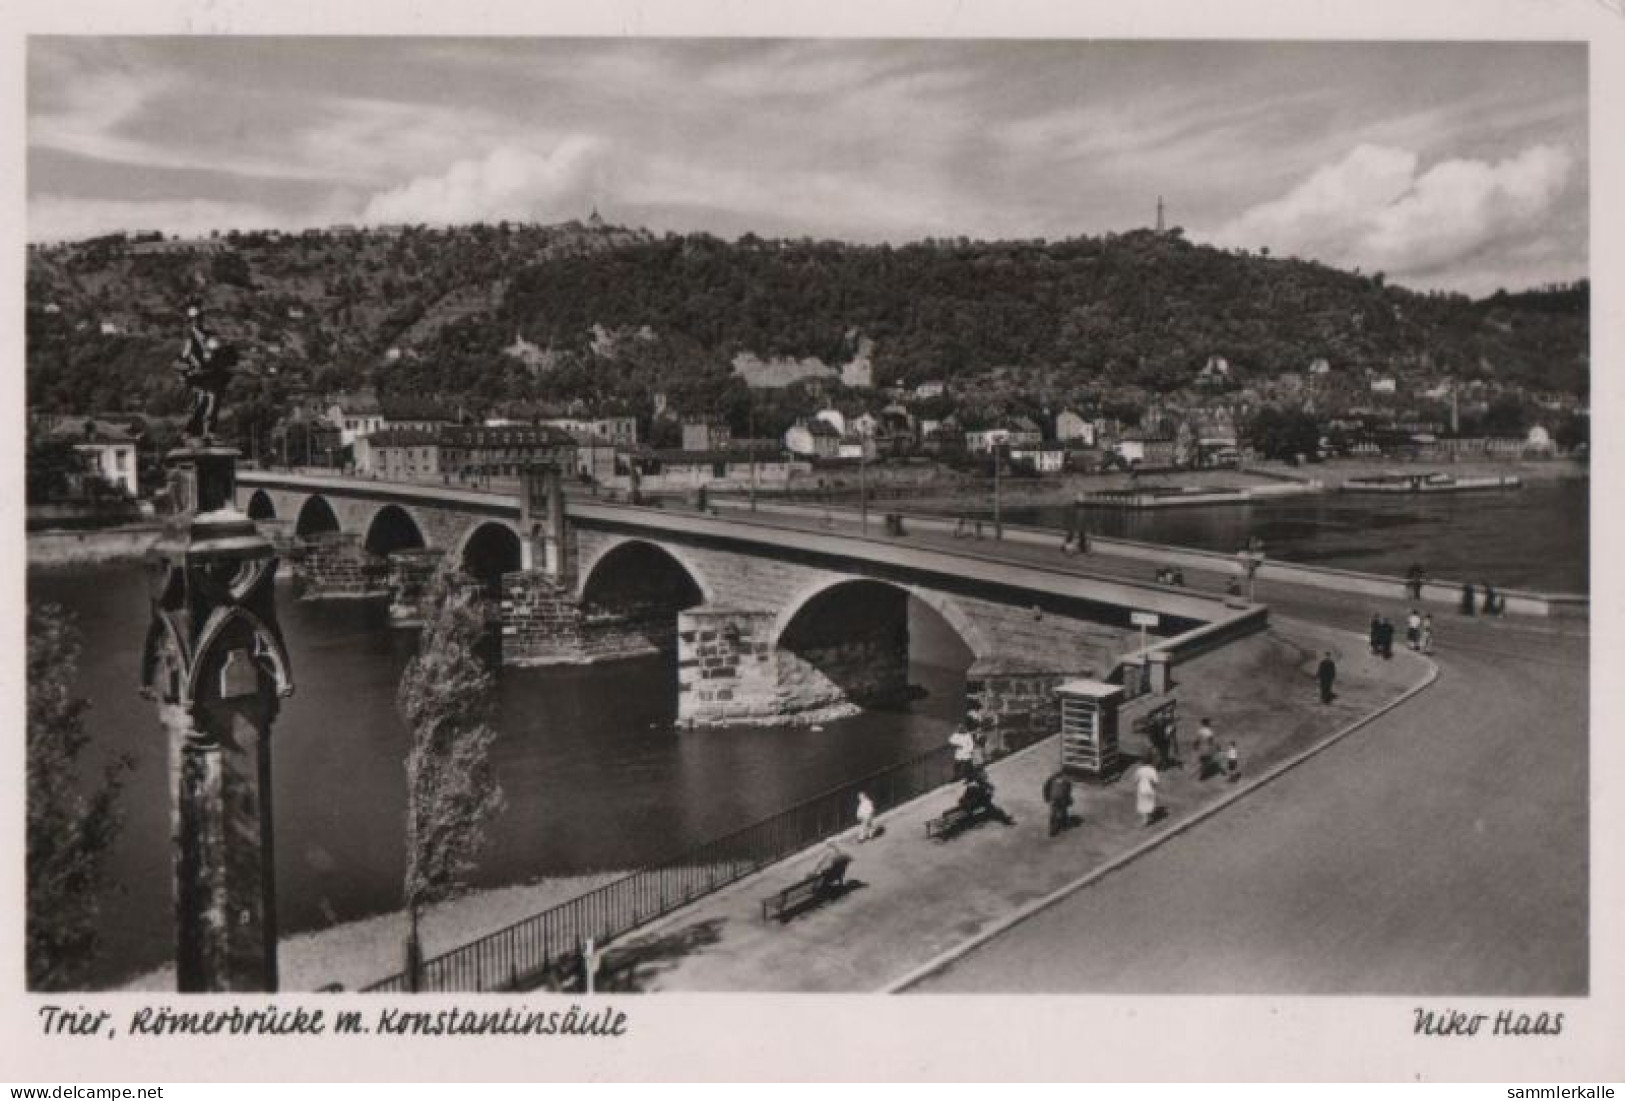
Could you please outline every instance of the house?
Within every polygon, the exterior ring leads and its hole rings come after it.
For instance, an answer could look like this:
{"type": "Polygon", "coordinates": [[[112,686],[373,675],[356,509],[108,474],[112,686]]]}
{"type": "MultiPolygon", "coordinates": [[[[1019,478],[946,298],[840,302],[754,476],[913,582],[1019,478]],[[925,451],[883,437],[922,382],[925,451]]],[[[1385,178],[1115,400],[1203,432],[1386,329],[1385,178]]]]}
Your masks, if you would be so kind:
{"type": "Polygon", "coordinates": [[[1055,424],[1055,438],[1062,443],[1079,443],[1086,447],[1094,447],[1096,440],[1096,425],[1074,411],[1066,409],[1057,416],[1055,424]]]}
{"type": "Polygon", "coordinates": [[[691,419],[682,424],[682,450],[694,452],[717,451],[726,450],[731,440],[731,430],[723,423],[711,420],[696,421],[691,419]]]}
{"type": "Polygon", "coordinates": [[[575,438],[579,444],[596,443],[624,447],[637,447],[639,440],[636,417],[627,416],[611,416],[594,418],[570,417],[548,417],[540,419],[534,423],[555,427],[567,432],[575,438]]]}
{"type": "Polygon", "coordinates": [[[1369,392],[1376,394],[1393,394],[1397,392],[1397,381],[1391,376],[1376,376],[1369,381],[1369,392]]]}
{"type": "Polygon", "coordinates": [[[385,427],[385,420],[375,391],[371,387],[351,392],[340,392],[327,399],[325,414],[327,420],[340,429],[341,446],[352,446],[356,439],[385,427]]]}
{"type": "Polygon", "coordinates": [[[527,466],[551,462],[564,471],[577,470],[577,444],[569,434],[551,426],[519,426],[499,427],[476,426],[443,428],[439,434],[441,472],[455,482],[494,477],[517,477],[527,466]]]}
{"type": "Polygon", "coordinates": [[[866,438],[873,437],[880,424],[879,419],[870,413],[864,412],[851,420],[849,427],[851,434],[866,438]]]}
{"type": "Polygon", "coordinates": [[[382,430],[395,429],[415,429],[433,432],[444,426],[451,426],[459,423],[459,416],[436,401],[415,397],[401,396],[382,399],[379,403],[382,430]]]}
{"type": "Polygon", "coordinates": [[[838,435],[845,436],[849,433],[845,416],[839,410],[832,408],[827,408],[815,414],[815,418],[828,424],[835,429],[838,435]]]}
{"type": "Polygon", "coordinates": [[[357,473],[388,480],[414,482],[436,482],[441,480],[439,428],[404,427],[400,428],[386,428],[358,438],[354,446],[354,462],[357,473]]]}
{"type": "Polygon", "coordinates": [[[1027,467],[1040,475],[1052,474],[1061,472],[1065,465],[1066,451],[1060,444],[1035,444],[1011,445],[1009,456],[1011,463],[1027,467]]]}
{"type": "Polygon", "coordinates": [[[785,433],[784,446],[794,455],[810,458],[832,458],[838,456],[841,438],[841,433],[826,421],[816,418],[809,420],[802,418],[785,433]]]}
{"type": "Polygon", "coordinates": [[[914,387],[913,397],[917,399],[927,399],[941,397],[946,393],[946,385],[944,381],[939,379],[923,381],[914,387]]]}
{"type": "Polygon", "coordinates": [[[1116,452],[1123,461],[1129,464],[1151,468],[1162,468],[1174,465],[1177,443],[1174,435],[1151,435],[1135,429],[1123,433],[1116,447],[1116,452]]]}
{"type": "Polygon", "coordinates": [[[1199,385],[1221,385],[1229,381],[1231,377],[1231,367],[1227,360],[1221,356],[1214,355],[1209,357],[1205,364],[1197,373],[1197,381],[1199,385]]]}
{"type": "Polygon", "coordinates": [[[128,493],[132,498],[139,495],[137,450],[141,434],[125,426],[92,418],[64,420],[52,433],[54,438],[72,442],[73,449],[85,465],[82,477],[93,476],[128,493]]]}

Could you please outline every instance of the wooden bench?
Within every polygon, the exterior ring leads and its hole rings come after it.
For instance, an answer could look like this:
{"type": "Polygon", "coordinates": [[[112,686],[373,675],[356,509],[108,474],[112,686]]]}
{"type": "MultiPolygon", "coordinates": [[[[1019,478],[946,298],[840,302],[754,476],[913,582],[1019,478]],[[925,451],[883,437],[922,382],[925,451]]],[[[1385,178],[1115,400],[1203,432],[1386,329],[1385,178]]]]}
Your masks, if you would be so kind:
{"type": "Polygon", "coordinates": [[[829,873],[815,871],[762,900],[762,917],[764,921],[776,916],[782,923],[806,906],[819,903],[834,895],[843,884],[850,858],[843,856],[829,873]]]}
{"type": "Polygon", "coordinates": [[[988,804],[982,804],[969,810],[957,805],[951,807],[938,818],[930,819],[925,823],[927,837],[943,840],[972,825],[991,816],[992,806],[988,804]]]}

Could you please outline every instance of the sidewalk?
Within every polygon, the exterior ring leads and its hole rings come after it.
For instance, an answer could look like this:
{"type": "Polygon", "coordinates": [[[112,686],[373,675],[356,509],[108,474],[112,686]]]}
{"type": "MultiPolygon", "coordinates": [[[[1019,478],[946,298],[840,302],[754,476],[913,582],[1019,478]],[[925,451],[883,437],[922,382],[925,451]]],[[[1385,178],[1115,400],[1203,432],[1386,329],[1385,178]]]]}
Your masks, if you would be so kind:
{"type": "MultiPolygon", "coordinates": [[[[1039,788],[1058,763],[1053,737],[990,768],[999,804],[1017,820],[1013,827],[987,822],[942,843],[925,838],[925,823],[955,802],[955,788],[934,793],[883,816],[883,835],[861,845],[850,832],[839,843],[853,858],[846,893],[785,923],[761,920],[760,900],[806,874],[819,855],[816,850],[786,860],[653,925],[610,948],[600,989],[647,991],[879,991],[1031,904],[1118,859],[1244,788],[1256,777],[1387,704],[1429,678],[1430,663],[1401,649],[1390,662],[1371,657],[1362,637],[1288,620],[1178,669],[1180,739],[1190,764],[1164,773],[1160,799],[1168,814],[1150,828],[1138,824],[1132,784],[1125,778],[1103,788],[1076,784],[1074,813],[1083,823],[1051,839],[1039,788]],[[1221,746],[1236,738],[1241,753],[1242,781],[1235,786],[1218,777],[1198,783],[1192,748],[1196,726],[1203,715],[1212,718],[1221,746]],[[1338,699],[1321,706],[1313,675],[1320,653],[1330,648],[1339,660],[1338,699]]],[[[1125,731],[1123,747],[1134,752],[1136,739],[1125,731]]]]}

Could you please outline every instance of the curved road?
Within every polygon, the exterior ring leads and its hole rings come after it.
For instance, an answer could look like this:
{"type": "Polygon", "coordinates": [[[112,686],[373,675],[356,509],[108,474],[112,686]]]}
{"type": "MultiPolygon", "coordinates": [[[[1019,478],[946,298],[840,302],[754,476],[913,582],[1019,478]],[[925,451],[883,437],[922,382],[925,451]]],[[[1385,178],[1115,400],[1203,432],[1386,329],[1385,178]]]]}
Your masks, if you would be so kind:
{"type": "MultiPolygon", "coordinates": [[[[1179,993],[1581,995],[1588,991],[1587,637],[1579,629],[1472,622],[1441,615],[1440,678],[1432,688],[1195,830],[1009,930],[912,988],[917,991],[1179,993]]],[[[1278,612],[1357,629],[1368,613],[1354,605],[1283,588],[1263,595],[1278,612]]]]}

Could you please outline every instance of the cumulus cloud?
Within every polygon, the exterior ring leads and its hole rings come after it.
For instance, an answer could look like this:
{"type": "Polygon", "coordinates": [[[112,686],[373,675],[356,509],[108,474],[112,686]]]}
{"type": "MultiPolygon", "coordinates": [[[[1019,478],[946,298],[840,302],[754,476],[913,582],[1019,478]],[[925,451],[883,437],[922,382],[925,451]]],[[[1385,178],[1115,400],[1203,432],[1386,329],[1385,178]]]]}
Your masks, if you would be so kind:
{"type": "Polygon", "coordinates": [[[579,215],[593,196],[599,178],[606,168],[610,146],[599,139],[578,136],[563,140],[546,153],[516,146],[502,146],[483,157],[460,160],[440,174],[419,177],[401,186],[375,195],[368,201],[362,216],[365,222],[421,222],[437,224],[454,224],[490,220],[551,220],[579,215]]]}
{"type": "Polygon", "coordinates": [[[1538,249],[1574,173],[1574,156],[1562,147],[1541,144],[1499,161],[1451,159],[1424,168],[1416,152],[1388,146],[1360,145],[1336,163],[1321,168],[1281,198],[1252,207],[1212,235],[1219,244],[1251,248],[1262,247],[1342,265],[1382,269],[1399,276],[1440,273],[1484,254],[1538,249]]]}

